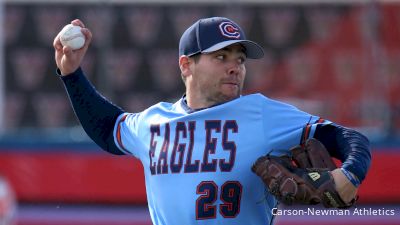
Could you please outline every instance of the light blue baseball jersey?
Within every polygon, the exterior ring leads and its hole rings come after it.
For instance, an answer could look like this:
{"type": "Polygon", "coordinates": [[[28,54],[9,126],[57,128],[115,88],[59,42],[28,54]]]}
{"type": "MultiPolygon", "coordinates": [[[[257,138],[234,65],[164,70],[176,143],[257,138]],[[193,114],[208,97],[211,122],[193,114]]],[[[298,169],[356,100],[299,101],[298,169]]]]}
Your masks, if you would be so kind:
{"type": "MultiPolygon", "coordinates": [[[[140,113],[131,114],[125,113],[118,117],[114,130],[114,140],[118,147],[127,154],[131,154],[140,159],[144,167],[148,204],[152,220],[155,225],[227,224],[248,224],[261,225],[270,224],[272,219],[271,209],[276,206],[276,200],[267,191],[260,178],[251,171],[251,167],[257,158],[268,153],[276,155],[287,154],[289,148],[300,143],[301,135],[306,124],[315,124],[319,118],[299,110],[291,105],[269,99],[260,94],[254,94],[241,97],[223,104],[209,108],[189,113],[185,109],[183,99],[173,104],[169,103],[159,103],[140,113]]],[[[315,129],[314,125],[309,130],[311,137],[315,129]]]]}

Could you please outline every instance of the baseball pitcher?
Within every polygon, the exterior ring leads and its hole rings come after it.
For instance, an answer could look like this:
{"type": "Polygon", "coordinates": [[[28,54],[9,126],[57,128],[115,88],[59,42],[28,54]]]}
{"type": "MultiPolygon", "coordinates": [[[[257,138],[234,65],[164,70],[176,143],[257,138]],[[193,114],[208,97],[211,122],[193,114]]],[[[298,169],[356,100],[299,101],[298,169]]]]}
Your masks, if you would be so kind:
{"type": "Polygon", "coordinates": [[[288,104],[274,100],[260,94],[241,95],[246,74],[246,60],[263,58],[264,50],[256,43],[247,39],[240,26],[228,18],[213,17],[198,20],[182,34],[179,44],[179,66],[186,90],[183,96],[175,103],[161,102],[139,112],[126,112],[103,97],[86,78],[80,66],[92,39],[92,34],[79,19],[74,20],[71,24],[79,26],[86,39],[83,48],[75,50],[61,44],[59,34],[54,41],[57,72],[64,84],[75,112],[87,134],[104,150],[113,154],[131,155],[140,160],[144,167],[148,206],[153,223],[157,225],[198,224],[251,224],[258,225],[273,224],[272,210],[278,204],[321,204],[327,207],[346,208],[356,203],[358,187],[364,179],[369,168],[371,157],[368,139],[357,131],[339,125],[302,111],[288,104]],[[331,161],[332,156],[343,162],[338,166],[331,161]]]}

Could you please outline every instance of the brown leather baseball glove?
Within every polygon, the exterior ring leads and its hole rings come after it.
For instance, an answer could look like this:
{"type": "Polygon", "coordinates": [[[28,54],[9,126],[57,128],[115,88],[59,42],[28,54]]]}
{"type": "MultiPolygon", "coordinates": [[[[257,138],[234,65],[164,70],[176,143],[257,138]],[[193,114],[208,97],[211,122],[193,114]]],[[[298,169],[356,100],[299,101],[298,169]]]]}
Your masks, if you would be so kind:
{"type": "Polygon", "coordinates": [[[260,177],[273,195],[281,202],[285,204],[317,204],[321,203],[328,208],[332,207],[339,208],[347,208],[351,206],[355,203],[355,198],[349,203],[345,203],[341,198],[336,190],[334,180],[330,172],[336,168],[336,166],[323,144],[315,139],[308,139],[304,146],[296,146],[291,149],[292,157],[286,156],[280,157],[268,155],[259,158],[252,167],[252,171],[260,177]]]}

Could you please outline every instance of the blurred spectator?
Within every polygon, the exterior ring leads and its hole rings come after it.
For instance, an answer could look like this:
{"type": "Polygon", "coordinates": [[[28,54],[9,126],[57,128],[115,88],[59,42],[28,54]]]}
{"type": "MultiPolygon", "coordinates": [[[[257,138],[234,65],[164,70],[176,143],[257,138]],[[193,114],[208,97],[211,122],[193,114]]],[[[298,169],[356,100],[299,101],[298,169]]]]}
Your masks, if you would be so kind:
{"type": "Polygon", "coordinates": [[[361,91],[363,90],[362,73],[363,60],[359,56],[362,54],[358,51],[349,49],[347,50],[339,50],[335,52],[331,55],[331,62],[333,66],[332,70],[334,77],[334,84],[338,91],[343,94],[349,97],[353,96],[355,97],[359,96],[361,91]]]}
{"type": "MultiPolygon", "coordinates": [[[[203,7],[173,7],[168,13],[168,15],[170,19],[173,26],[175,37],[174,39],[178,41],[176,43],[177,45],[178,47],[179,39],[187,27],[188,27],[200,18],[208,17],[207,16],[207,12],[205,8],[203,7]]],[[[171,35],[171,31],[169,28],[168,30],[164,30],[164,32],[168,32],[165,34],[171,35]]]]}
{"type": "Polygon", "coordinates": [[[80,11],[79,16],[82,20],[82,21],[86,21],[86,26],[90,27],[94,37],[92,45],[101,48],[106,48],[111,47],[112,39],[112,30],[114,25],[119,26],[115,22],[116,16],[119,15],[113,12],[111,7],[101,7],[92,5],[91,7],[81,7],[80,11]]]}
{"type": "Polygon", "coordinates": [[[333,77],[333,81],[331,91],[331,95],[334,99],[335,111],[333,112],[334,120],[346,125],[349,126],[360,126],[361,112],[360,104],[362,99],[363,89],[362,64],[362,58],[360,58],[360,52],[348,49],[350,50],[339,50],[331,54],[331,58],[333,77]]]}
{"type": "MultiPolygon", "coordinates": [[[[368,4],[362,7],[360,7],[358,11],[354,13],[356,22],[358,26],[358,32],[360,33],[361,39],[360,41],[365,44],[367,43],[370,44],[374,45],[378,43],[379,42],[378,37],[381,31],[381,22],[382,16],[380,11],[379,10],[378,4],[374,4],[372,1],[371,4],[368,4]]],[[[362,46],[365,47],[367,46],[362,46]]]]}
{"type": "Polygon", "coordinates": [[[67,121],[69,113],[68,109],[70,108],[68,101],[63,94],[59,93],[38,93],[34,95],[33,101],[36,103],[33,106],[36,114],[37,126],[43,128],[56,128],[68,126],[71,126],[71,124],[68,124],[67,121]]]}
{"type": "Polygon", "coordinates": [[[145,109],[154,104],[155,104],[160,101],[160,96],[150,92],[149,93],[139,92],[133,91],[133,93],[124,94],[124,97],[122,102],[121,103],[121,107],[123,107],[125,111],[134,112],[140,112],[145,109]]]}
{"type": "Polygon", "coordinates": [[[376,130],[380,130],[380,135],[386,136],[387,134],[391,135],[388,128],[387,123],[390,122],[391,110],[387,102],[382,95],[370,95],[365,97],[357,104],[353,103],[354,107],[359,107],[360,119],[357,120],[358,124],[348,123],[352,126],[356,126],[360,127],[362,126],[368,128],[372,128],[376,130]]]}
{"type": "Polygon", "coordinates": [[[54,38],[58,33],[61,28],[67,24],[73,19],[70,11],[66,8],[60,6],[56,7],[48,5],[49,6],[43,6],[35,9],[34,16],[35,24],[40,25],[35,27],[37,31],[36,34],[39,38],[41,44],[48,46],[52,44],[54,38]]]}
{"type": "Polygon", "coordinates": [[[8,21],[2,24],[4,26],[3,30],[5,33],[5,38],[4,38],[6,46],[12,45],[18,41],[20,37],[20,33],[23,27],[25,20],[26,15],[25,10],[23,7],[13,6],[7,6],[7,10],[4,10],[5,14],[5,16],[4,21],[8,21]]]}
{"type": "Polygon", "coordinates": [[[379,70],[377,74],[378,77],[384,84],[380,91],[383,93],[386,98],[389,108],[388,113],[390,113],[389,120],[387,127],[390,134],[400,134],[400,89],[400,49],[397,49],[393,51],[388,50],[386,54],[380,59],[380,63],[378,64],[379,70]]]}
{"type": "Polygon", "coordinates": [[[16,199],[14,192],[12,188],[5,178],[0,175],[0,225],[15,225],[16,223],[17,202],[16,199]]]}
{"type": "MultiPolygon", "coordinates": [[[[250,28],[255,24],[253,20],[254,20],[255,14],[250,12],[249,8],[245,8],[247,7],[240,5],[242,6],[235,6],[220,8],[218,8],[215,14],[222,17],[226,17],[231,19],[240,25],[242,29],[246,28],[245,33],[249,35],[250,28]]],[[[254,40],[250,37],[246,37],[248,38],[252,40],[254,40]]]]}
{"type": "Polygon", "coordinates": [[[319,62],[316,54],[312,51],[302,50],[295,51],[288,55],[287,60],[287,87],[288,96],[291,96],[299,98],[311,99],[319,96],[315,93],[318,89],[318,85],[317,81],[319,76],[324,76],[324,74],[317,74],[318,70],[319,62]]]}
{"type": "Polygon", "coordinates": [[[324,8],[320,7],[310,7],[306,9],[305,14],[306,19],[309,26],[309,32],[311,40],[310,40],[313,44],[318,45],[322,43],[327,43],[331,38],[337,27],[338,20],[340,15],[338,10],[334,8],[330,8],[328,7],[324,8]]]}
{"type": "Polygon", "coordinates": [[[247,61],[247,74],[245,82],[246,82],[244,88],[246,93],[260,92],[264,93],[267,97],[277,97],[277,93],[281,91],[283,83],[278,82],[282,78],[282,74],[277,74],[276,69],[277,65],[270,51],[266,51],[264,58],[257,60],[251,60],[247,61]]]}
{"type": "Polygon", "coordinates": [[[124,92],[135,90],[134,88],[135,84],[135,80],[138,74],[138,68],[141,62],[141,58],[139,54],[135,50],[131,49],[126,49],[122,50],[114,50],[107,53],[106,60],[106,64],[105,68],[107,69],[106,73],[107,77],[107,82],[115,93],[119,93],[124,92]]]}
{"type": "MultiPolygon", "coordinates": [[[[38,126],[35,114],[32,110],[33,106],[37,104],[33,99],[33,94],[39,91],[44,91],[44,78],[47,73],[47,68],[49,61],[49,56],[45,50],[40,48],[27,48],[19,48],[11,52],[10,59],[13,73],[15,73],[8,77],[10,83],[7,84],[8,93],[6,93],[6,104],[11,108],[6,110],[6,114],[11,117],[6,124],[11,128],[18,128],[13,126],[27,127],[38,126]],[[20,119],[16,117],[20,115],[20,119]]],[[[4,121],[8,121],[7,117],[4,121]]]]}
{"type": "Polygon", "coordinates": [[[329,48],[330,49],[355,49],[360,50],[363,46],[362,36],[360,28],[361,24],[359,18],[359,8],[355,7],[345,13],[341,13],[335,26],[332,31],[335,31],[332,33],[331,40],[327,43],[329,48]]]}
{"type": "Polygon", "coordinates": [[[4,108],[5,112],[4,113],[5,117],[4,122],[5,130],[12,132],[16,131],[22,124],[21,125],[24,110],[26,105],[26,102],[21,93],[15,92],[8,92],[5,97],[5,104],[4,108]]]}
{"type": "Polygon", "coordinates": [[[11,54],[11,65],[15,73],[13,76],[14,81],[19,91],[25,92],[29,92],[38,91],[44,79],[46,72],[47,66],[50,60],[50,57],[44,49],[38,48],[19,48],[14,50],[11,54]]]}
{"type": "Polygon", "coordinates": [[[293,38],[300,38],[299,33],[295,34],[296,28],[298,24],[299,15],[299,11],[294,8],[286,7],[280,7],[278,8],[267,8],[262,10],[261,15],[261,27],[264,32],[265,41],[268,46],[275,49],[285,49],[293,46],[293,38]]]}
{"type": "Polygon", "coordinates": [[[377,33],[376,35],[381,41],[384,46],[388,49],[394,50],[395,49],[399,50],[400,46],[400,8],[400,4],[393,4],[381,5],[377,4],[375,7],[378,12],[374,14],[377,15],[378,25],[378,29],[373,31],[377,33]]]}
{"type": "MultiPolygon", "coordinates": [[[[96,50],[92,49],[88,49],[88,50],[84,59],[81,66],[87,74],[84,74],[91,80],[93,80],[96,74],[96,66],[95,68],[96,63],[96,59],[95,55],[96,50]]],[[[53,68],[52,68],[53,70],[55,69],[53,68]]]]}
{"type": "Polygon", "coordinates": [[[178,87],[182,87],[183,83],[176,79],[180,77],[180,73],[178,65],[178,59],[177,61],[178,52],[175,50],[152,50],[147,56],[147,60],[152,63],[150,65],[151,77],[152,75],[155,90],[156,90],[165,97],[168,96],[174,96],[183,94],[183,88],[181,93],[177,93],[181,89],[178,87]]]}
{"type": "Polygon", "coordinates": [[[160,31],[162,20],[162,14],[160,9],[155,7],[130,7],[123,11],[123,16],[126,22],[128,29],[130,37],[137,47],[150,47],[155,44],[155,41],[159,39],[160,31]]]}

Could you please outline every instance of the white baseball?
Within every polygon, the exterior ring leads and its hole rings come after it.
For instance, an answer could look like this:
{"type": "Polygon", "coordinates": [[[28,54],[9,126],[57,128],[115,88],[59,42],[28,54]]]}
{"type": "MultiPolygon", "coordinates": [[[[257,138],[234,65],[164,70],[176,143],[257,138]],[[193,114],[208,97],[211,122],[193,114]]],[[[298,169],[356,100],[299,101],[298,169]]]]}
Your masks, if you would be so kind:
{"type": "Polygon", "coordinates": [[[64,46],[68,46],[73,50],[79,49],[83,47],[85,42],[85,37],[83,33],[81,31],[81,27],[70,24],[68,24],[61,30],[60,35],[60,40],[62,45],[64,46]]]}

